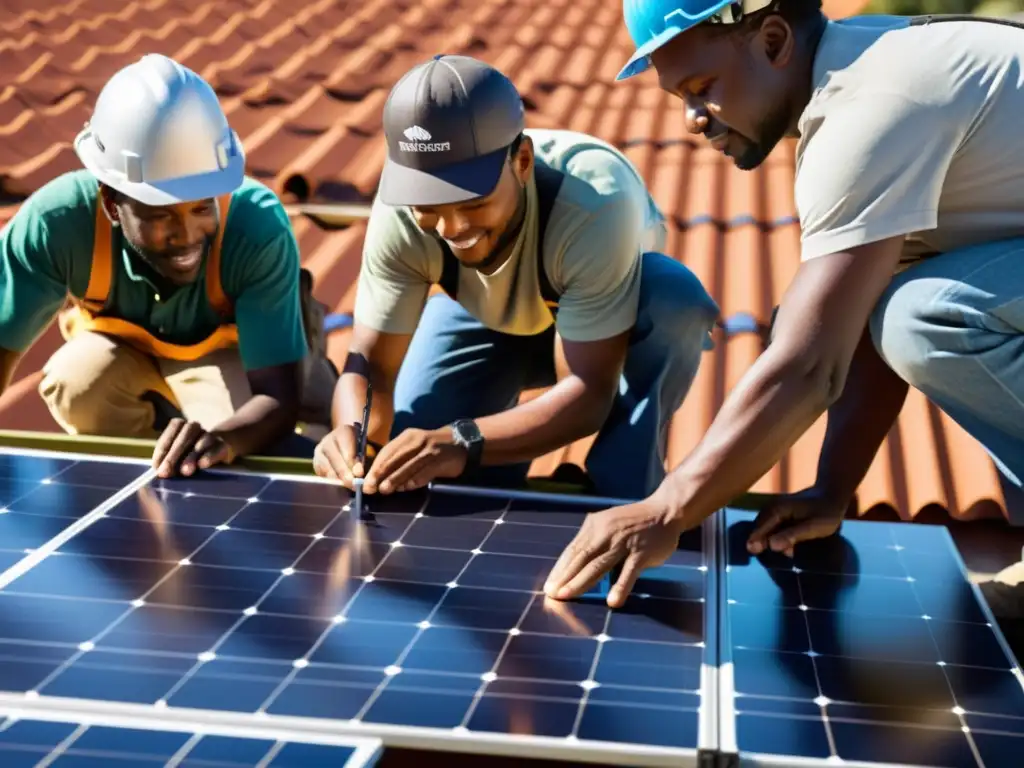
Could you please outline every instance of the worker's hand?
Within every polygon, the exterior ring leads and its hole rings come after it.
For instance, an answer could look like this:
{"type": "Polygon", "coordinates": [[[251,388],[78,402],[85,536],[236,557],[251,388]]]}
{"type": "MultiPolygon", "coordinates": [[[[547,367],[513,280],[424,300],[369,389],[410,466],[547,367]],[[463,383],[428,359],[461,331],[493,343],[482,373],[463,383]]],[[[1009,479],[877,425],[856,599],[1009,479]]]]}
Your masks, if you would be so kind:
{"type": "Polygon", "coordinates": [[[223,436],[204,430],[200,424],[180,418],[172,419],[156,443],[152,464],[161,478],[168,478],[180,473],[184,476],[191,476],[198,469],[207,469],[217,464],[233,462],[235,455],[233,449],[223,436]]]}
{"type": "Polygon", "coordinates": [[[464,448],[456,444],[450,426],[435,430],[406,429],[381,449],[367,475],[363,487],[364,492],[387,494],[398,491],[411,491],[425,486],[437,478],[457,478],[464,471],[468,455],[464,448]]]}
{"type": "Polygon", "coordinates": [[[543,588],[548,597],[564,600],[580,596],[596,585],[602,577],[618,564],[623,564],[619,577],[609,590],[606,603],[613,608],[622,607],[643,569],[662,565],[677,548],[682,526],[673,516],[671,508],[655,495],[636,503],[608,509],[588,515],[576,536],[567,546],[551,571],[543,588]]]}
{"type": "MultiPolygon", "coordinates": [[[[364,478],[367,469],[358,459],[359,426],[355,424],[339,426],[322,439],[315,449],[313,462],[314,470],[318,476],[325,478],[339,480],[343,486],[351,490],[354,489],[354,478],[364,478]]],[[[367,464],[372,460],[374,453],[373,446],[367,442],[366,453],[367,464]]]]}
{"type": "Polygon", "coordinates": [[[851,500],[835,498],[814,487],[792,494],[783,494],[774,498],[761,509],[755,521],[754,528],[747,541],[747,548],[750,553],[756,555],[768,550],[792,557],[795,546],[798,542],[827,537],[838,532],[851,500]]]}

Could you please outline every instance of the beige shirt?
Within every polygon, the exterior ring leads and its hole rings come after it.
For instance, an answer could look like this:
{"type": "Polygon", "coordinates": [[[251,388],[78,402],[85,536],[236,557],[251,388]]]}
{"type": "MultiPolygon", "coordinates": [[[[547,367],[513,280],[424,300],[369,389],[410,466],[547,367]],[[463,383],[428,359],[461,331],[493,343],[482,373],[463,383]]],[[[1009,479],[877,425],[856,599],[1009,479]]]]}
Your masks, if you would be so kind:
{"type": "Polygon", "coordinates": [[[815,60],[813,95],[799,122],[795,195],[802,231],[802,258],[806,260],[895,236],[907,235],[903,262],[975,244],[1024,235],[1024,30],[988,22],[952,21],[912,27],[897,17],[869,17],[829,23],[815,60]]]}
{"type": "MultiPolygon", "coordinates": [[[[608,338],[631,328],[637,317],[641,253],[664,248],[665,223],[636,168],[613,146],[584,134],[558,130],[526,130],[533,142],[537,161],[566,173],[547,223],[544,253],[547,276],[560,296],[556,330],[565,340],[583,342],[608,338]]],[[[440,281],[443,259],[441,248],[433,236],[418,227],[410,208],[386,206],[378,199],[374,202],[365,240],[355,308],[355,322],[386,333],[411,334],[417,326],[431,285],[440,281]]],[[[460,267],[458,301],[488,328],[512,335],[535,335],[547,329],[555,319],[541,297],[537,269],[538,206],[535,184],[528,185],[526,221],[507,261],[490,276],[460,267]]]]}

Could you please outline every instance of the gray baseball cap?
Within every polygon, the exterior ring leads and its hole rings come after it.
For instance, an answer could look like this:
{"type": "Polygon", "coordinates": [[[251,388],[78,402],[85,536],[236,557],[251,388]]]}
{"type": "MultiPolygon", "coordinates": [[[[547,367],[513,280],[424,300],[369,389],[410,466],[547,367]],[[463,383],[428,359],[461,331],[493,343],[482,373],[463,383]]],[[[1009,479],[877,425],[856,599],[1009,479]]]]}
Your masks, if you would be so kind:
{"type": "Polygon", "coordinates": [[[508,147],[525,128],[524,106],[517,89],[505,75],[483,62],[467,56],[439,55],[407,72],[392,89],[384,108],[383,123],[388,152],[379,187],[380,200],[389,205],[439,205],[457,203],[488,195],[493,191],[502,173],[508,147]]]}

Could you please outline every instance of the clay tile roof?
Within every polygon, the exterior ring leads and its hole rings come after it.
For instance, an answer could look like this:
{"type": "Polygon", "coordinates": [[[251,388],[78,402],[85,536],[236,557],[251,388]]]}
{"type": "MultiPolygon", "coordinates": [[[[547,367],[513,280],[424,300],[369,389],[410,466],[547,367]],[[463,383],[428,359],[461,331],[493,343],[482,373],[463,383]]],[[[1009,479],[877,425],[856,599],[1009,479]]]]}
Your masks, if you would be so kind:
{"type": "MultiPolygon", "coordinates": [[[[672,424],[670,462],[677,463],[697,442],[726,395],[764,347],[756,325],[765,323],[799,264],[799,235],[792,196],[793,146],[783,144],[757,172],[741,173],[684,130],[680,104],[660,91],[652,75],[614,84],[613,77],[632,49],[620,17],[621,0],[314,0],[306,3],[283,0],[71,0],[64,2],[7,0],[0,31],[0,181],[0,222],[10,216],[24,197],[57,174],[79,167],[69,144],[86,119],[100,87],[115,70],[149,52],[164,53],[197,70],[213,84],[247,149],[250,173],[275,188],[286,203],[365,203],[372,200],[384,154],[380,111],[389,88],[411,65],[439,52],[466,53],[488,60],[515,80],[527,105],[530,125],[587,131],[623,147],[645,176],[671,224],[668,251],[689,265],[711,290],[737,330],[716,333],[717,350],[707,355],[690,395],[672,424]]],[[[898,424],[882,448],[859,494],[862,511],[883,504],[907,519],[935,505],[962,517],[999,509],[1006,503],[994,467],[977,444],[919,394],[912,393],[898,424]]],[[[296,215],[294,225],[305,262],[317,276],[317,296],[340,312],[352,310],[364,225],[327,229],[308,216],[296,215]]],[[[60,340],[51,328],[26,356],[13,387],[0,401],[0,427],[56,430],[35,391],[39,368],[60,340]]],[[[813,482],[824,419],[753,490],[796,490],[813,482]]],[[[546,473],[563,460],[581,462],[589,440],[535,462],[535,473],[546,473]]],[[[829,0],[825,10],[834,17],[860,13],[864,0],[829,0]]],[[[345,332],[333,334],[329,347],[336,361],[345,353],[345,332]]]]}

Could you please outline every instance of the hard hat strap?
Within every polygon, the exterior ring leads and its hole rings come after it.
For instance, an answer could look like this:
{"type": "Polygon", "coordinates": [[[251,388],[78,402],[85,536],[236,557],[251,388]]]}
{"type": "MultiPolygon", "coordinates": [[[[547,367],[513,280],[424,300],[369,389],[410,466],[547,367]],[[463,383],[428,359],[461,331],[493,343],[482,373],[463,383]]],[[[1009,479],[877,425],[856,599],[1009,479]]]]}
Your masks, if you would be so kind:
{"type": "Polygon", "coordinates": [[[736,24],[753,14],[771,7],[773,11],[778,7],[780,0],[739,0],[730,4],[717,13],[708,18],[706,22],[712,24],[736,24]]]}

